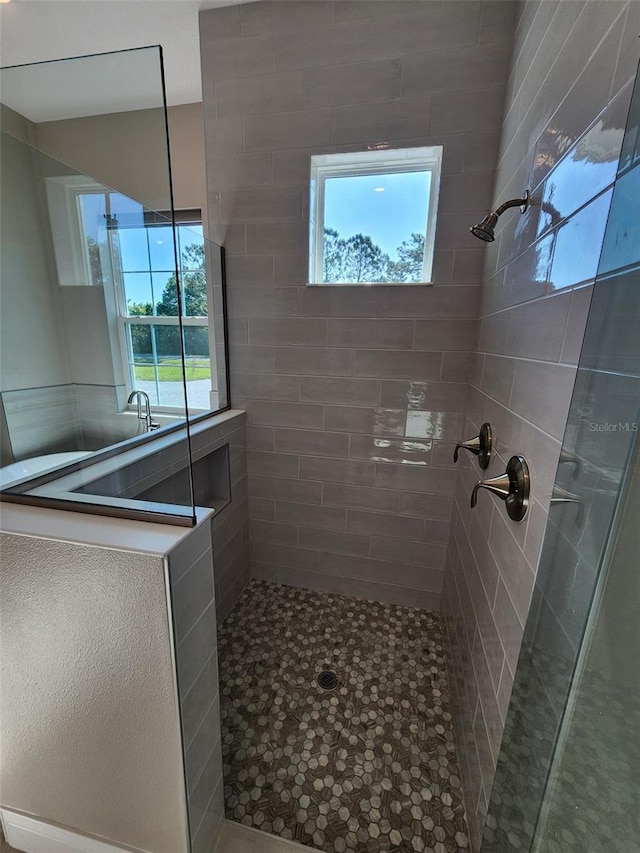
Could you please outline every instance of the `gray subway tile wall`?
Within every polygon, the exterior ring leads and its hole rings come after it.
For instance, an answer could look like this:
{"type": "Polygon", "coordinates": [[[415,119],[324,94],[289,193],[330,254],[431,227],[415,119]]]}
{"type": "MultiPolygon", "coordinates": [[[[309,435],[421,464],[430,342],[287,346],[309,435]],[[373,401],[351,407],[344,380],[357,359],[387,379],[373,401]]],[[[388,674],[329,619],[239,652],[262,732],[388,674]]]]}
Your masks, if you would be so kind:
{"type": "Polygon", "coordinates": [[[249,578],[249,527],[246,417],[244,413],[231,413],[230,417],[213,427],[191,428],[191,450],[194,463],[227,444],[229,449],[229,503],[216,512],[212,521],[213,565],[214,574],[216,619],[219,623],[225,618],[241,594],[249,578]]]}
{"type": "MultiPolygon", "coordinates": [[[[511,844],[519,849],[528,848],[544,791],[543,784],[551,762],[562,716],[572,689],[572,678],[593,608],[592,602],[601,568],[606,570],[612,541],[618,543],[617,527],[625,522],[616,518],[627,504],[626,518],[634,517],[629,500],[632,488],[634,432],[640,393],[640,358],[627,345],[625,337],[638,341],[637,268],[630,261],[626,240],[637,218],[638,192],[629,192],[629,176],[640,171],[640,166],[622,153],[604,245],[617,248],[611,254],[604,248],[596,281],[555,482],[558,488],[573,492],[579,504],[555,504],[550,511],[515,679],[508,724],[500,755],[484,838],[493,846],[502,846],[507,833],[511,844]],[[519,716],[521,698],[531,710],[532,685],[538,685],[533,717],[519,716]],[[513,776],[523,760],[529,769],[523,786],[513,785],[513,776]],[[505,815],[501,791],[518,789],[505,815]]],[[[638,150],[637,123],[640,90],[636,83],[623,149],[638,150]]],[[[607,846],[607,841],[595,842],[593,827],[585,834],[579,826],[575,846],[607,846]]],[[[602,672],[610,681],[622,654],[610,656],[602,672]]],[[[616,846],[633,846],[634,841],[621,841],[617,833],[616,846]]],[[[636,258],[640,241],[633,241],[636,258]]]]}
{"type": "MultiPolygon", "coordinates": [[[[218,784],[222,777],[217,649],[211,521],[207,519],[199,524],[168,556],[167,563],[171,595],[171,605],[180,709],[190,837],[192,845],[198,832],[203,830],[205,812],[216,790],[221,799],[221,790],[218,784]]],[[[208,849],[212,846],[220,826],[212,825],[208,829],[208,849]]]]}
{"type": "Polygon", "coordinates": [[[471,364],[465,431],[472,435],[485,419],[493,423],[498,449],[486,476],[498,475],[513,452],[527,456],[531,468],[533,501],[527,517],[520,526],[508,521],[501,502],[483,494],[474,512],[469,509],[469,493],[480,472],[468,457],[457,474],[451,537],[446,559],[443,607],[447,618],[459,747],[469,823],[474,847],[478,850],[547,518],[549,504],[609,205],[610,192],[606,189],[615,174],[631,92],[628,84],[637,69],[638,4],[623,2],[527,2],[519,8],[493,199],[494,206],[530,188],[536,201],[522,217],[517,211],[503,217],[494,242],[486,248],[478,349],[471,364]],[[592,177],[586,179],[585,165],[593,165],[592,177]]]}
{"type": "Polygon", "coordinates": [[[258,577],[404,604],[438,607],[455,482],[450,455],[463,429],[467,373],[476,341],[483,254],[468,235],[467,226],[484,213],[490,202],[516,6],[515,2],[310,2],[253,3],[204,11],[200,14],[210,220],[216,239],[226,245],[232,402],[247,411],[248,483],[252,571],[258,577]],[[308,287],[308,189],[311,154],[442,144],[445,148],[432,286],[308,287]]]}
{"type": "Polygon", "coordinates": [[[15,461],[48,453],[75,450],[82,447],[81,426],[73,384],[65,384],[25,390],[3,391],[1,396],[8,435],[11,455],[15,461]]]}
{"type": "Polygon", "coordinates": [[[126,394],[125,385],[115,386],[111,384],[98,385],[87,383],[70,382],[63,385],[58,385],[9,391],[2,391],[1,396],[7,431],[7,452],[13,459],[20,460],[49,453],[100,449],[133,437],[139,433],[139,424],[135,418],[123,417],[120,412],[126,394]]]}
{"type": "Polygon", "coordinates": [[[224,816],[217,648],[217,623],[223,620],[241,594],[249,578],[249,537],[246,450],[246,418],[244,413],[233,413],[212,427],[202,424],[192,427],[191,452],[195,463],[224,446],[228,445],[229,473],[229,503],[200,525],[169,554],[168,561],[179,695],[189,817],[189,826],[192,850],[209,853],[218,835],[224,816]]]}

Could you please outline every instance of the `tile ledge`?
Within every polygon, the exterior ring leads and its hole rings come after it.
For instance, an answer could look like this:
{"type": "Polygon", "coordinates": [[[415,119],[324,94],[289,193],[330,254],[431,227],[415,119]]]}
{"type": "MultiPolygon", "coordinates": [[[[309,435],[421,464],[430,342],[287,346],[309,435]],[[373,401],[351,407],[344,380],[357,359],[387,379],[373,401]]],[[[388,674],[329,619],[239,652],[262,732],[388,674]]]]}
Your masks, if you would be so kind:
{"type": "Polygon", "coordinates": [[[214,853],[314,853],[314,849],[275,835],[263,832],[253,827],[248,827],[229,820],[225,820],[218,843],[214,849],[214,853]]]}
{"type": "Polygon", "coordinates": [[[0,531],[9,534],[103,548],[119,551],[153,555],[163,557],[201,524],[212,516],[213,510],[196,506],[197,527],[187,527],[132,520],[18,504],[3,503],[0,524],[0,531]]]}

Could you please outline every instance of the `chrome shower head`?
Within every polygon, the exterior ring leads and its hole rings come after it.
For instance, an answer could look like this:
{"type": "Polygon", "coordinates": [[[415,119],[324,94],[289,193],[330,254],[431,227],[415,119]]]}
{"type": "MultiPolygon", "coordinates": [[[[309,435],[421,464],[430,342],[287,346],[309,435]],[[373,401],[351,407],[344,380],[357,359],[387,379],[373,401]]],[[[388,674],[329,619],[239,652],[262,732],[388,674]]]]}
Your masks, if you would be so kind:
{"type": "Polygon", "coordinates": [[[512,207],[519,206],[521,213],[525,212],[529,204],[529,191],[525,190],[522,198],[509,200],[496,209],[496,211],[488,215],[479,223],[473,226],[469,229],[472,234],[485,242],[493,242],[495,239],[494,230],[498,220],[504,211],[512,207]]]}
{"type": "Polygon", "coordinates": [[[495,240],[494,231],[495,226],[498,220],[496,213],[492,213],[485,217],[481,222],[474,226],[470,227],[471,233],[478,238],[486,242],[492,242],[495,240]]]}

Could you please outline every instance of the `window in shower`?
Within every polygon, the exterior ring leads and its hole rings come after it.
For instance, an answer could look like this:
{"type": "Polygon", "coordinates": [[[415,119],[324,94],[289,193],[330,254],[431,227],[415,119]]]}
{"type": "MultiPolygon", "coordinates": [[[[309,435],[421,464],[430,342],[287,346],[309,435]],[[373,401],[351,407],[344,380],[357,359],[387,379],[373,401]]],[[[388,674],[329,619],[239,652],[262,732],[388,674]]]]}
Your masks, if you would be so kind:
{"type": "Polygon", "coordinates": [[[312,156],[310,194],[310,284],[410,284],[431,282],[437,206],[443,147],[439,146],[312,156]]]}

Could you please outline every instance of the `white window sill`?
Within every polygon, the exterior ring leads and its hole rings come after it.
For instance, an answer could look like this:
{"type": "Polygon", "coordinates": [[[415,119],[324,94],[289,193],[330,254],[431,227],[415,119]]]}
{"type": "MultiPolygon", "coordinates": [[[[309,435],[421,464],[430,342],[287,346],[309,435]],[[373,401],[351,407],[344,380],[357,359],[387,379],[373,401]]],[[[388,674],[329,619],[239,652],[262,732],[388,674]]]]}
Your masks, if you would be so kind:
{"type": "Polygon", "coordinates": [[[402,287],[409,286],[413,287],[418,286],[433,286],[435,282],[334,282],[307,282],[305,286],[312,287],[321,287],[326,288],[347,287],[351,288],[358,287],[402,287]]]}

